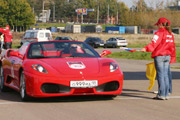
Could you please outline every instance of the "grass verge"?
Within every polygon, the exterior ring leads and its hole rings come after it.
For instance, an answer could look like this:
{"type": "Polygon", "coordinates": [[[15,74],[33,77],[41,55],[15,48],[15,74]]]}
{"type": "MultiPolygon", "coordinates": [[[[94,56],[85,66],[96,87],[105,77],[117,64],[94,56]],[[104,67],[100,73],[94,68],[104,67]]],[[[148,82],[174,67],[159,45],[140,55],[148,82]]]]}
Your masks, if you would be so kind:
{"type": "MultiPolygon", "coordinates": [[[[123,51],[119,52],[114,52],[111,54],[105,57],[116,58],[130,59],[143,60],[153,60],[151,57],[151,53],[149,52],[143,52],[145,53],[139,52],[134,52],[123,51]]],[[[179,63],[180,63],[180,49],[177,49],[176,52],[176,62],[179,63]]]]}

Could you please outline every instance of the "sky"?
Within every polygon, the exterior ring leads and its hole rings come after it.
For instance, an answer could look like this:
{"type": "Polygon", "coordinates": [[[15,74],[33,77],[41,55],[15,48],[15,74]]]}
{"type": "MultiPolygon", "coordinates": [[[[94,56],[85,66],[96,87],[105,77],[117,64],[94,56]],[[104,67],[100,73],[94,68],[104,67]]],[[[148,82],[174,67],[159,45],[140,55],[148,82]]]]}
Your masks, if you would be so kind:
{"type": "MultiPolygon", "coordinates": [[[[158,1],[164,1],[165,3],[164,4],[168,1],[169,2],[176,1],[174,0],[144,0],[149,7],[150,5],[153,6],[151,5],[152,3],[154,7],[156,5],[154,4],[158,1]]],[[[133,3],[134,5],[133,1],[139,1],[137,0],[117,0],[123,2],[130,8],[131,6],[132,8],[133,3]]]]}

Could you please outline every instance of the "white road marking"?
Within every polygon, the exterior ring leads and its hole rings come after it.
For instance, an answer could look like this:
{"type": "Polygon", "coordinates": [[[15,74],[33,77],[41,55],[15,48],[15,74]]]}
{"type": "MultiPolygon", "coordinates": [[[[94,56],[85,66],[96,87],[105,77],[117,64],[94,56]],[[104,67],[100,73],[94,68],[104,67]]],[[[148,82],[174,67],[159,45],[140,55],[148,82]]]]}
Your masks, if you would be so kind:
{"type": "Polygon", "coordinates": [[[7,104],[22,104],[24,102],[0,102],[0,105],[7,104]]]}
{"type": "MultiPolygon", "coordinates": [[[[119,99],[126,100],[130,100],[143,99],[147,99],[144,97],[118,97],[114,99],[118,99],[119,101],[119,99]]],[[[169,96],[169,99],[180,99],[180,96],[169,96]]]]}

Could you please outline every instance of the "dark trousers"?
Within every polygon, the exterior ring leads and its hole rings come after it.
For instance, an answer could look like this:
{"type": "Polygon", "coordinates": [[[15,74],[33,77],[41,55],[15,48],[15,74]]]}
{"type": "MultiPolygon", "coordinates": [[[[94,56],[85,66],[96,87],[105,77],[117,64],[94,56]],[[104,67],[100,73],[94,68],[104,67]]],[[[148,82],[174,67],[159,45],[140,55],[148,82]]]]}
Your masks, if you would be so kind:
{"type": "Polygon", "coordinates": [[[12,48],[12,42],[5,42],[4,49],[8,49],[12,48]]]}

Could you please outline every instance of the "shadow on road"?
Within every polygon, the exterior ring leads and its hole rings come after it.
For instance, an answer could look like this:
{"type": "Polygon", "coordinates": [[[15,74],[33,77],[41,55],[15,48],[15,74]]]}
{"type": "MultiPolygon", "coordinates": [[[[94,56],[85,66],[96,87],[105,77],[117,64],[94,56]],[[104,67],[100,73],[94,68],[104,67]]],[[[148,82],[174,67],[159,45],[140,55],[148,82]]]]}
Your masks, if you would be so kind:
{"type": "MultiPolygon", "coordinates": [[[[110,96],[104,96],[103,95],[101,96],[89,95],[85,96],[87,95],[84,95],[80,96],[66,96],[56,97],[40,98],[30,98],[30,100],[26,102],[31,103],[48,103],[52,102],[50,103],[63,102],[81,102],[96,101],[101,101],[112,100],[114,99],[110,96]]],[[[22,101],[18,92],[12,90],[8,92],[1,92],[0,95],[0,103],[2,99],[4,103],[4,101],[8,102],[6,101],[17,102],[22,102],[22,101]]]]}
{"type": "Polygon", "coordinates": [[[131,97],[132,99],[132,97],[136,98],[134,97],[139,98],[148,99],[152,99],[152,97],[143,96],[148,93],[149,95],[149,93],[152,94],[153,94],[153,92],[147,91],[143,91],[132,89],[123,89],[123,91],[121,95],[119,96],[131,97]]]}

